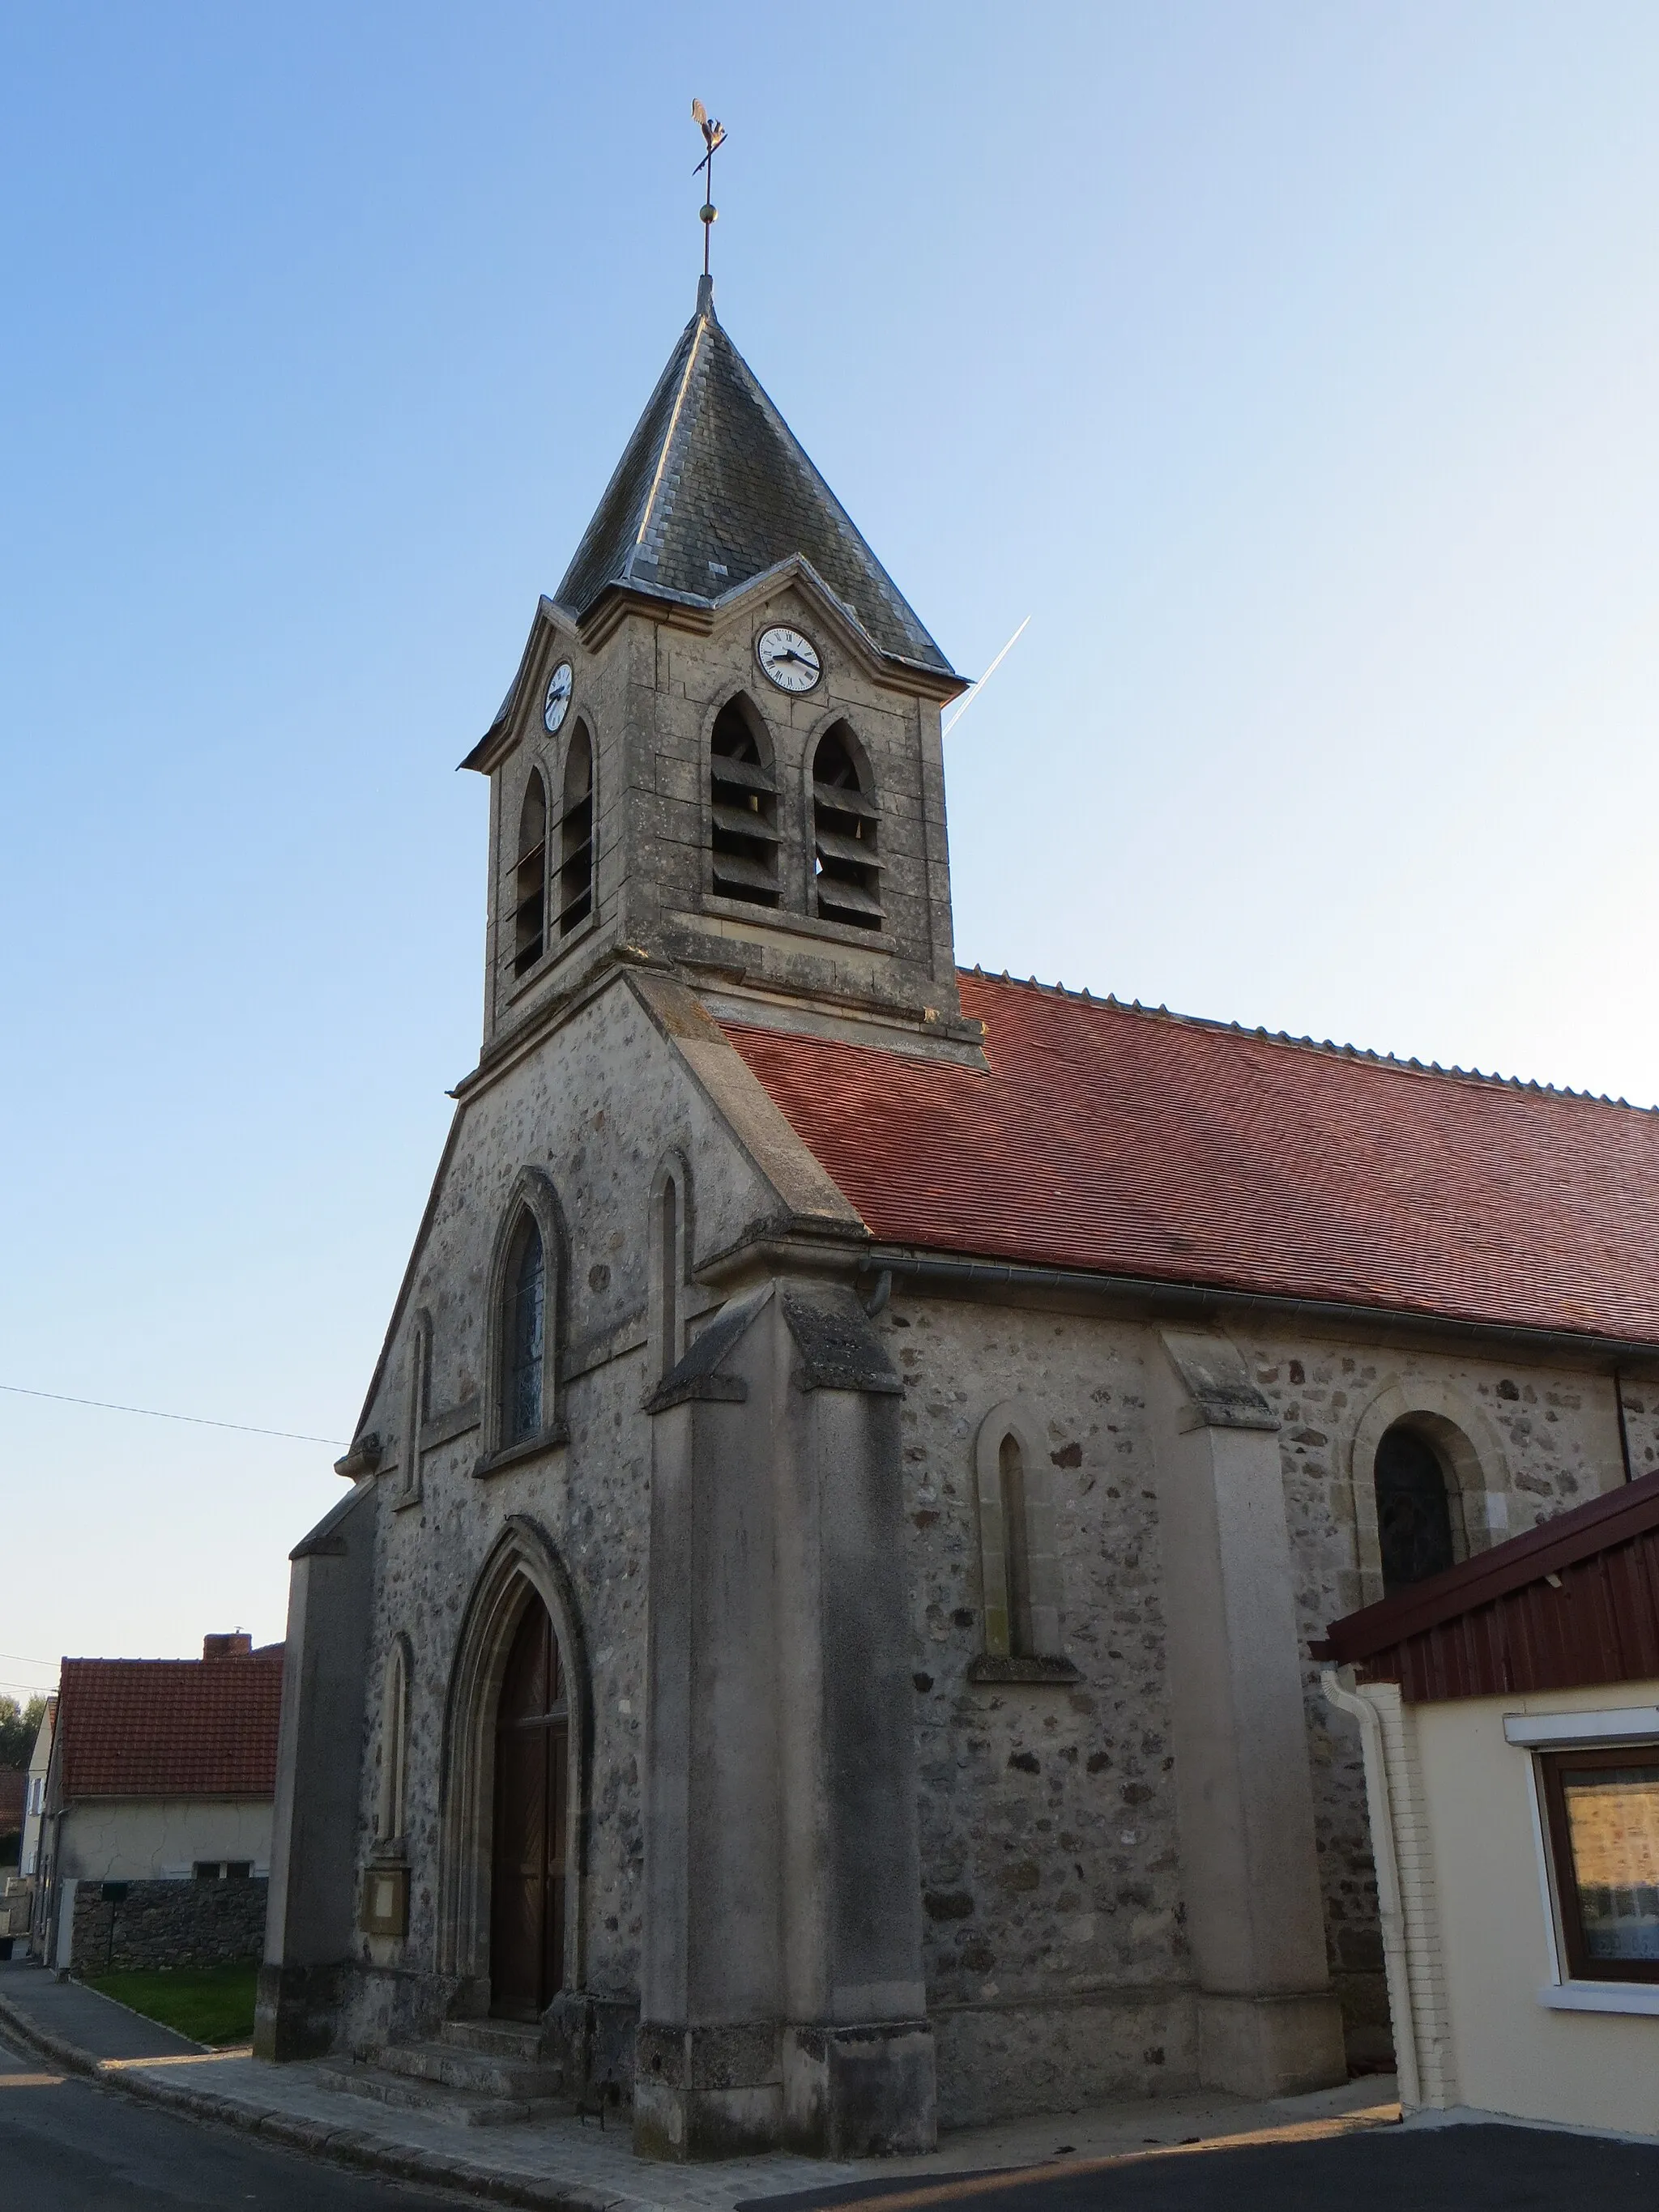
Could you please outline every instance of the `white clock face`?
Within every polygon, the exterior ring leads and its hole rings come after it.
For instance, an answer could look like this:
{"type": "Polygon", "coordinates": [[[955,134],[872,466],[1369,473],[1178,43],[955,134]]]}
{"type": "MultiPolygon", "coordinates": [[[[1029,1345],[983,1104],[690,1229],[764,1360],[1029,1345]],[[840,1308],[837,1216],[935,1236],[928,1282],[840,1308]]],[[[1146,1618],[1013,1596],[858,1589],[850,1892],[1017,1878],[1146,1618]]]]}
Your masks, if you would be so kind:
{"type": "Polygon", "coordinates": [[[543,715],[544,728],[550,735],[556,733],[566,716],[572,696],[574,678],[571,665],[567,661],[559,663],[552,673],[545,694],[543,715]]]}
{"type": "Polygon", "coordinates": [[[811,690],[822,678],[822,666],[817,649],[805,635],[791,627],[775,626],[763,631],[757,642],[757,656],[763,672],[774,684],[786,692],[799,694],[811,690]]]}

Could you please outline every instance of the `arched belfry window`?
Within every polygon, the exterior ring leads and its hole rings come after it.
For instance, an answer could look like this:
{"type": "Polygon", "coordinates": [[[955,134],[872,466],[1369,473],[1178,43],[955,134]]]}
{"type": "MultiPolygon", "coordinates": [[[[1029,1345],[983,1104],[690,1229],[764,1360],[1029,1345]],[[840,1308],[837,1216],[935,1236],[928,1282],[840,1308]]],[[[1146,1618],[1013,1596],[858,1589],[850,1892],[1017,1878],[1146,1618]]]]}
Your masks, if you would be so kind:
{"type": "Polygon", "coordinates": [[[1445,1470],[1431,1443],[1419,1429],[1401,1422],[1388,1430],[1378,1443],[1375,1461],[1375,1483],[1379,1543],[1385,1592],[1392,1593],[1444,1571],[1455,1563],[1451,1510],[1445,1470]]]}
{"type": "Polygon", "coordinates": [[[775,776],[757,731],[742,706],[734,699],[720,710],[711,735],[710,781],[714,889],[719,895],[765,907],[778,905],[778,830],[775,776]]]}
{"type": "Polygon", "coordinates": [[[585,725],[578,723],[571,736],[565,762],[560,841],[560,865],[557,901],[560,935],[568,935],[592,912],[594,866],[593,812],[593,763],[592,743],[585,725]]]}
{"type": "Polygon", "coordinates": [[[520,809],[514,878],[514,974],[521,976],[540,959],[545,945],[548,809],[545,788],[540,773],[532,769],[520,809]]]}
{"type": "Polygon", "coordinates": [[[507,1446],[536,1437],[543,1431],[547,1309],[547,1257],[540,1227],[527,1208],[521,1212],[508,1254],[501,1337],[502,1363],[501,1443],[507,1446]]]}
{"type": "Polygon", "coordinates": [[[880,862],[877,855],[878,811],[866,775],[860,771],[859,749],[844,726],[837,724],[818,741],[812,762],[812,802],[815,908],[818,917],[872,930],[880,930],[884,918],[880,892],[880,862]]]}

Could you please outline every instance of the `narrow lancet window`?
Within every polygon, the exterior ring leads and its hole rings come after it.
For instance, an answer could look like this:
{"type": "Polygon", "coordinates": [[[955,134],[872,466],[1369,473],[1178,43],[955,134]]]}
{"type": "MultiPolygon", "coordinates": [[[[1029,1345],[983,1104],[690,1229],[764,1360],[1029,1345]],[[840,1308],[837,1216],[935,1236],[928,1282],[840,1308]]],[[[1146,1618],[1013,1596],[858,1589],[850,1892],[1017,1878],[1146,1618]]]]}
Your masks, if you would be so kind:
{"type": "Polygon", "coordinates": [[[380,1802],[376,1818],[379,1838],[383,1846],[403,1840],[406,1829],[406,1782],[410,1684],[405,1649],[401,1638],[393,1644],[388,1662],[382,1733],[380,1802]]]}
{"type": "Polygon", "coordinates": [[[812,780],[815,907],[818,917],[872,930],[880,930],[884,916],[880,895],[880,862],[877,855],[878,808],[861,776],[852,743],[838,725],[820,739],[813,760],[812,780]]]}
{"type": "Polygon", "coordinates": [[[1415,1429],[1398,1425],[1386,1432],[1376,1448],[1375,1480],[1379,1540],[1385,1593],[1425,1580],[1454,1565],[1455,1557],[1449,1501],[1444,1470],[1431,1443],[1415,1429]]]}
{"type": "Polygon", "coordinates": [[[585,726],[579,724],[572,734],[567,756],[563,785],[563,807],[561,830],[558,925],[561,936],[568,935],[592,914],[593,893],[593,767],[591,741],[585,726]]]}
{"type": "Polygon", "coordinates": [[[506,1280],[507,1307],[503,1340],[502,1443],[507,1446],[538,1437],[544,1428],[544,1378],[545,1341],[546,1267],[542,1235],[534,1219],[526,1212],[522,1219],[509,1258],[506,1280]]]}
{"type": "Polygon", "coordinates": [[[659,1267],[660,1274],[659,1372],[665,1376],[678,1361],[679,1204],[677,1185],[672,1176],[664,1181],[659,1204],[659,1267]]]}
{"type": "Polygon", "coordinates": [[[1010,1434],[1003,1438],[999,1449],[999,1473],[1004,1530],[1009,1650],[1013,1656],[1029,1656],[1034,1654],[1030,1537],[1023,1457],[1018,1440],[1010,1434]]]}
{"type": "Polygon", "coordinates": [[[514,879],[514,974],[521,976],[541,958],[545,942],[547,799],[540,774],[532,771],[521,807],[514,879]]]}
{"type": "Polygon", "coordinates": [[[779,840],[775,780],[743,709],[733,701],[722,708],[712,731],[710,763],[714,889],[721,896],[769,908],[778,904],[777,854],[779,840]]]}

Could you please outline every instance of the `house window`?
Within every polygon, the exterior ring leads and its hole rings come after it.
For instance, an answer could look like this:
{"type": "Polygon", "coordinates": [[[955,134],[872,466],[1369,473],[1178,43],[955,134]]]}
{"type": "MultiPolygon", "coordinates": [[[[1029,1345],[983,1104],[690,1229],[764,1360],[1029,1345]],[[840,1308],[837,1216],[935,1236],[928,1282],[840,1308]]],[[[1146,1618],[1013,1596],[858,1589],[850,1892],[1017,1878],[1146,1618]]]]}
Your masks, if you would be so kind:
{"type": "Polygon", "coordinates": [[[1566,1971],[1571,1980],[1659,1983],[1659,1745],[1620,1745],[1543,1753],[1539,1759],[1566,1971]]]}
{"type": "Polygon", "coordinates": [[[1387,1431],[1377,1445],[1375,1463],[1375,1483],[1379,1541],[1385,1593],[1417,1583],[1452,1566],[1455,1559],[1449,1501],[1445,1472],[1433,1446],[1419,1430],[1401,1423],[1387,1431]]]}
{"type": "Polygon", "coordinates": [[[819,740],[812,763],[813,869],[816,908],[818,917],[875,931],[880,930],[884,919],[877,846],[878,810],[860,769],[851,733],[837,724],[819,740]]]}
{"type": "Polygon", "coordinates": [[[541,1232],[532,1215],[523,1212],[507,1261],[503,1339],[502,1444],[508,1445],[538,1437],[544,1426],[543,1408],[546,1292],[545,1256],[541,1232]]]}
{"type": "Polygon", "coordinates": [[[545,940],[546,839],[548,810],[545,789],[539,773],[532,771],[521,807],[514,879],[514,975],[522,976],[542,956],[545,940]]]}
{"type": "Polygon", "coordinates": [[[734,699],[720,710],[711,734],[710,778],[713,884],[719,895],[771,908],[778,905],[777,856],[779,840],[775,780],[755,730],[741,706],[734,699]]]}
{"type": "Polygon", "coordinates": [[[560,846],[558,924],[561,936],[568,935],[592,915],[593,896],[593,768],[592,744],[585,726],[578,723],[571,737],[565,765],[560,846]]]}

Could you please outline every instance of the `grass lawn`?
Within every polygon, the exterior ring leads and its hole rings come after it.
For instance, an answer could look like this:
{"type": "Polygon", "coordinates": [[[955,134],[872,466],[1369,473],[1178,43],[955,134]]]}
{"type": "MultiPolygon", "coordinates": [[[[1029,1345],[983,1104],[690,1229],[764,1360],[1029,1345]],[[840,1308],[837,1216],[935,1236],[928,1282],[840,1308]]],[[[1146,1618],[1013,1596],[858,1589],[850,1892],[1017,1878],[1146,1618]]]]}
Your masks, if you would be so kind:
{"type": "Polygon", "coordinates": [[[258,1965],[253,1960],[211,1968],[119,1972],[85,1978],[87,1985],[194,2040],[209,2045],[246,2043],[251,2039],[253,2026],[258,1965]]]}

